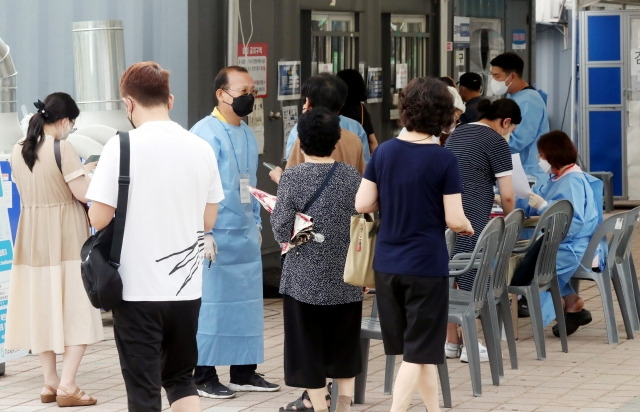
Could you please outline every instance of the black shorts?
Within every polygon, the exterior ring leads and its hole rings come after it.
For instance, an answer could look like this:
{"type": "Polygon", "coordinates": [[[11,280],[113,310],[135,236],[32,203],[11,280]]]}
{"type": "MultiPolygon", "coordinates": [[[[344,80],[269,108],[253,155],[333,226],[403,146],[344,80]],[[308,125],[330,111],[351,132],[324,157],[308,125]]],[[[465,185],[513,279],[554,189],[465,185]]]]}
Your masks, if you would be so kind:
{"type": "Polygon", "coordinates": [[[161,387],[164,387],[170,404],[187,396],[198,395],[193,379],[193,373],[198,357],[196,337],[201,299],[185,301],[136,302],[126,301],[113,310],[114,326],[114,333],[127,393],[129,411],[161,411],[161,387]]]}
{"type": "Polygon", "coordinates": [[[353,378],[362,370],[362,364],[360,346],[360,338],[362,301],[336,305],[313,305],[300,302],[284,294],[283,299],[284,333],[284,366],[285,384],[288,386],[314,389],[326,386],[326,378],[353,378]]]}
{"type": "Polygon", "coordinates": [[[440,364],[444,362],[444,348],[448,316],[449,282],[448,277],[436,277],[390,274],[375,271],[376,295],[384,347],[386,355],[403,355],[403,361],[419,364],[440,364]]]}

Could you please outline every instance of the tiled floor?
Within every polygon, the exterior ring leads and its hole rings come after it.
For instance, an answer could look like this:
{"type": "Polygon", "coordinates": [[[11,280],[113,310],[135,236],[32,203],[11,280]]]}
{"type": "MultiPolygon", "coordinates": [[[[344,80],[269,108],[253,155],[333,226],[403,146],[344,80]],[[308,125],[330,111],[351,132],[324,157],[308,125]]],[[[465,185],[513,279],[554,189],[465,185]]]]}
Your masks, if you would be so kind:
{"type": "MultiPolygon", "coordinates": [[[[569,353],[562,353],[560,341],[552,335],[550,326],[545,329],[547,356],[545,361],[537,361],[529,319],[520,319],[519,328],[520,338],[517,345],[519,370],[511,370],[505,361],[505,376],[500,386],[492,386],[488,364],[482,364],[483,396],[472,397],[468,365],[449,359],[448,364],[452,389],[453,407],[451,411],[611,411],[640,411],[640,339],[627,341],[619,312],[616,306],[620,344],[608,345],[599,295],[596,286],[584,281],[582,292],[587,308],[593,313],[593,322],[569,338],[569,353]]],[[[98,405],[74,410],[111,411],[127,411],[126,395],[113,339],[112,321],[106,313],[104,319],[106,341],[89,347],[80,368],[78,382],[82,389],[99,399],[98,405]]],[[[7,362],[5,376],[0,377],[0,411],[24,412],[59,410],[56,406],[41,405],[38,395],[42,381],[38,358],[34,356],[28,356],[7,362]]],[[[269,380],[283,385],[282,357],[283,345],[282,305],[280,299],[265,299],[265,362],[257,369],[269,380]]],[[[278,393],[239,393],[236,398],[227,400],[202,399],[203,410],[221,412],[252,411],[276,411],[281,406],[299,396],[301,390],[284,386],[278,393]]],[[[388,411],[391,404],[391,397],[383,394],[383,387],[385,359],[380,341],[372,341],[365,404],[352,406],[354,411],[388,411]]],[[[633,240],[633,250],[636,262],[640,262],[640,234],[637,230],[633,240]]],[[[412,411],[425,411],[424,405],[416,393],[411,406],[412,411]]],[[[228,381],[228,368],[218,368],[223,382],[228,381]]],[[[365,313],[369,310],[372,298],[367,296],[365,313]]],[[[508,353],[503,341],[505,359],[508,353]]],[[[170,409],[165,398],[164,409],[170,409]]]]}

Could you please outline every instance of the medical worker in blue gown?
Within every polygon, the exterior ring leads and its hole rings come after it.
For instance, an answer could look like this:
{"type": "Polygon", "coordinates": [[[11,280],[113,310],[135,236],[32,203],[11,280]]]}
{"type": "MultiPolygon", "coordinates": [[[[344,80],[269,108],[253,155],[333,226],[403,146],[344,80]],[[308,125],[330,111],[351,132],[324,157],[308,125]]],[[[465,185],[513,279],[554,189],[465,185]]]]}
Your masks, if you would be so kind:
{"type": "MultiPolygon", "coordinates": [[[[540,137],[537,146],[539,154],[539,168],[549,175],[545,184],[534,186],[528,201],[519,198],[515,206],[523,208],[527,216],[541,215],[551,203],[564,199],[569,200],[573,206],[574,212],[568,234],[559,247],[556,266],[563,303],[568,336],[574,333],[578,328],[591,322],[592,318],[590,312],[584,308],[584,301],[571,286],[569,282],[572,276],[578,268],[591,237],[602,220],[602,195],[603,187],[601,181],[583,172],[576,164],[577,152],[569,137],[563,131],[553,131],[540,137]]],[[[556,317],[550,294],[544,291],[541,295],[544,325],[549,323],[556,317]]],[[[524,279],[524,268],[518,268],[511,283],[517,285],[527,284],[531,279],[524,279]]],[[[601,252],[599,262],[594,262],[595,266],[603,267],[604,257],[601,252]]],[[[553,327],[554,335],[559,336],[557,325],[553,327]]],[[[533,266],[527,273],[533,274],[533,266]]],[[[535,258],[531,263],[535,266],[535,258]]]]}
{"type": "Polygon", "coordinates": [[[217,246],[218,256],[209,264],[206,260],[203,270],[203,289],[197,337],[198,347],[198,363],[194,376],[200,396],[212,398],[232,398],[236,391],[277,391],[280,387],[267,381],[256,372],[257,364],[264,362],[264,318],[263,314],[260,205],[247,191],[246,185],[256,186],[256,175],[258,160],[257,141],[249,128],[241,119],[253,111],[255,91],[253,81],[246,69],[234,65],[220,70],[213,83],[218,105],[211,114],[194,125],[191,131],[209,143],[214,150],[226,199],[219,204],[218,218],[212,232],[217,246]],[[215,366],[230,365],[230,384],[226,386],[220,383],[215,366]]]}
{"type": "Polygon", "coordinates": [[[490,61],[492,78],[490,84],[491,90],[495,96],[506,95],[517,103],[521,111],[522,121],[511,134],[508,142],[513,154],[518,153],[526,175],[535,177],[537,186],[545,183],[548,177],[537,165],[537,149],[536,144],[541,135],[549,131],[549,123],[546,102],[541,95],[541,91],[537,90],[522,79],[524,68],[524,61],[515,53],[508,52],[497,56],[490,61]]]}

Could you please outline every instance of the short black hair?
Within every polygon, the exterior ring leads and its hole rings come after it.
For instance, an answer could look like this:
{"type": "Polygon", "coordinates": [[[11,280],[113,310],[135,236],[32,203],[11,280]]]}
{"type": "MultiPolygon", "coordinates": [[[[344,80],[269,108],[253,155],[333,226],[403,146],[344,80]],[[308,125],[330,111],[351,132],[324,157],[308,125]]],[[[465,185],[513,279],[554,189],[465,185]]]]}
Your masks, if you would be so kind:
{"type": "Polygon", "coordinates": [[[492,102],[488,99],[484,99],[479,102],[477,106],[477,109],[480,115],[480,119],[494,120],[510,118],[512,124],[520,124],[522,120],[521,111],[519,106],[513,99],[503,98],[492,102]]]}
{"type": "Polygon", "coordinates": [[[346,69],[338,72],[337,76],[341,79],[347,84],[348,88],[348,94],[346,99],[346,103],[351,104],[356,104],[366,100],[366,86],[363,78],[359,71],[352,69],[346,69]]]}
{"type": "Polygon", "coordinates": [[[466,72],[460,76],[458,84],[470,90],[475,91],[480,91],[482,84],[482,76],[477,73],[473,72],[466,72]]]}
{"type": "Polygon", "coordinates": [[[214,92],[219,89],[223,89],[228,86],[228,72],[233,71],[244,73],[248,73],[247,69],[241,66],[229,66],[221,69],[216,76],[214,80],[214,92]]]}
{"type": "Polygon", "coordinates": [[[524,62],[522,58],[516,54],[512,52],[507,52],[499,55],[490,61],[490,65],[493,66],[499,67],[506,73],[511,73],[515,72],[521,79],[523,76],[524,66],[524,62]]]}
{"type": "Polygon", "coordinates": [[[312,110],[308,110],[299,117],[297,126],[298,130],[298,137],[300,141],[300,148],[306,154],[312,156],[326,157],[331,155],[340,137],[340,132],[339,118],[337,114],[324,107],[316,107],[312,110]]]}
{"type": "Polygon", "coordinates": [[[414,131],[439,136],[444,129],[454,123],[454,105],[452,95],[444,82],[436,78],[430,77],[423,77],[411,80],[407,86],[401,90],[399,98],[399,111],[401,124],[406,127],[408,131],[414,131]]]}
{"type": "Polygon", "coordinates": [[[310,77],[303,82],[301,89],[301,95],[303,102],[307,97],[312,108],[324,107],[336,113],[342,108],[346,100],[348,92],[347,84],[341,79],[335,75],[327,73],[323,73],[310,77]]]}

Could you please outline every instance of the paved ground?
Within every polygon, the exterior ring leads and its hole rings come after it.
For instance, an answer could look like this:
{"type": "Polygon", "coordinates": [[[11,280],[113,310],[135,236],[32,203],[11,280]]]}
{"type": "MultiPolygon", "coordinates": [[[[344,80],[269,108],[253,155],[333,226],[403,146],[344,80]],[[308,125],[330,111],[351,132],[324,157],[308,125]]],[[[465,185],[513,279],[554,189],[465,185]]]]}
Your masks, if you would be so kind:
{"type": "MultiPolygon", "coordinates": [[[[584,283],[582,289],[587,308],[593,313],[593,322],[569,338],[569,353],[561,352],[560,341],[551,334],[551,327],[546,328],[547,357],[545,361],[537,361],[529,319],[520,319],[518,350],[519,370],[510,370],[505,362],[505,376],[500,386],[492,386],[488,364],[482,364],[483,397],[472,397],[468,365],[449,359],[448,364],[452,389],[453,407],[450,411],[491,411],[495,410],[518,411],[640,411],[640,340],[626,340],[618,307],[616,311],[620,344],[608,345],[599,294],[594,284],[584,283]]],[[[283,385],[278,393],[240,393],[235,399],[225,400],[202,399],[204,411],[228,412],[243,411],[276,411],[281,406],[299,396],[300,389],[284,387],[282,367],[283,338],[282,307],[280,299],[265,299],[265,362],[258,369],[269,380],[283,385]]],[[[109,314],[104,314],[104,324],[106,340],[89,348],[80,368],[78,382],[81,388],[99,399],[98,405],[74,410],[113,411],[126,411],[126,395],[113,339],[112,323],[109,314]]],[[[0,411],[23,412],[59,410],[56,406],[51,407],[40,403],[38,394],[42,383],[37,356],[28,356],[7,362],[5,376],[0,377],[0,411]]],[[[381,343],[373,341],[371,348],[365,405],[354,405],[353,411],[389,411],[392,398],[383,394],[384,365],[385,361],[381,343]]],[[[635,231],[633,249],[636,262],[640,262],[640,231],[635,231]]],[[[410,407],[413,412],[426,410],[417,394],[410,407]]],[[[220,368],[222,382],[228,382],[228,368],[220,368]]],[[[365,314],[369,309],[372,298],[367,296],[365,314]]],[[[503,341],[503,352],[508,353],[503,341]]],[[[165,398],[164,407],[169,409],[165,398]]]]}

